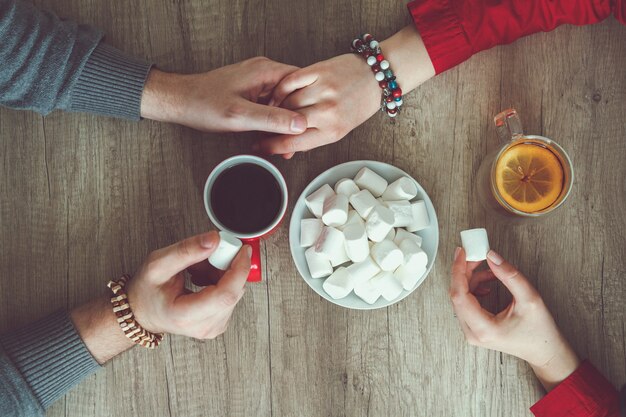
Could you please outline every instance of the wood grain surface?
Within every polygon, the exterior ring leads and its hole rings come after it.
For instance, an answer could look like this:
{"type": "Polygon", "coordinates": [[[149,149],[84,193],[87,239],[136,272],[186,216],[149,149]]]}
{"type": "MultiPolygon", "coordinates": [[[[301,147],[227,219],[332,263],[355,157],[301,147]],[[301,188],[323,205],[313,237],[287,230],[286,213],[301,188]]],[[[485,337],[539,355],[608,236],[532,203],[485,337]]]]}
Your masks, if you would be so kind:
{"type": "MultiPolygon", "coordinates": [[[[273,160],[286,177],[292,203],[310,180],[329,167],[349,160],[370,159],[391,163],[413,175],[427,190],[438,212],[441,239],[436,265],[425,283],[407,299],[387,309],[367,312],[345,310],[321,299],[300,279],[289,253],[287,226],[282,228],[262,246],[267,282],[250,286],[225,335],[207,343],[170,335],[157,351],[134,349],[112,361],[47,411],[50,417],[194,416],[528,416],[528,408],[544,394],[529,367],[515,358],[467,345],[448,302],[449,266],[462,229],[486,226],[492,245],[532,278],[577,353],[591,360],[617,387],[626,383],[625,298],[626,196],[626,29],[612,18],[593,27],[563,27],[478,54],[467,62],[431,80],[405,98],[405,112],[393,124],[378,114],[338,143],[296,156],[292,161],[273,160]],[[558,140],[573,158],[576,180],[570,201],[553,217],[540,224],[506,227],[486,214],[474,194],[475,175],[484,154],[498,145],[491,119],[500,109],[513,106],[519,111],[526,131],[558,140]]],[[[150,251],[209,228],[200,190],[211,168],[228,156],[248,151],[255,134],[206,134],[181,127],[147,121],[134,123],[85,115],[54,113],[47,117],[0,108],[0,332],[22,325],[60,308],[69,308],[105,292],[106,280],[135,269],[150,251]]],[[[197,0],[147,1],[41,0],[36,3],[66,17],[103,28],[110,43],[130,53],[150,59],[167,71],[202,72],[260,54],[301,67],[346,52],[353,35],[366,30],[383,39],[410,22],[403,2],[387,0],[197,0]]],[[[503,307],[506,297],[498,291],[486,301],[493,308],[503,307]]]]}

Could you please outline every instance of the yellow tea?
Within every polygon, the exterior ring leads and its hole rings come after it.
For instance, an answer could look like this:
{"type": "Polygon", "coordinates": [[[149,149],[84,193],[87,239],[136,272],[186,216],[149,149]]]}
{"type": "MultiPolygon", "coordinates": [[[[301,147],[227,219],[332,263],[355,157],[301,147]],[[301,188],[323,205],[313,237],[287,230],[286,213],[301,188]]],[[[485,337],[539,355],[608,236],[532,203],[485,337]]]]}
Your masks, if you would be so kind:
{"type": "Polygon", "coordinates": [[[502,153],[496,162],[493,174],[495,178],[494,184],[500,197],[513,208],[525,213],[537,213],[549,208],[560,200],[565,187],[565,175],[562,163],[557,154],[551,150],[547,145],[533,141],[523,141],[511,146],[502,153]]]}

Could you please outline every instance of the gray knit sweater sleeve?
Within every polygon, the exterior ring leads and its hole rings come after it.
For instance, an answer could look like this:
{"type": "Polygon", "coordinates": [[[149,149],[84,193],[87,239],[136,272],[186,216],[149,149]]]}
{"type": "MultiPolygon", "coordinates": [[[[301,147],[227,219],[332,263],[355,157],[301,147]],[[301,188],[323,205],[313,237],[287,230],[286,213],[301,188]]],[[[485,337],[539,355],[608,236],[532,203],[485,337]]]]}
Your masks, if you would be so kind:
{"type": "Polygon", "coordinates": [[[80,338],[66,312],[59,312],[32,324],[0,336],[0,416],[7,417],[44,416],[44,410],[82,380],[100,368],[80,338]]]}
{"type": "Polygon", "coordinates": [[[86,112],[136,120],[140,119],[140,100],[147,75],[151,65],[147,62],[130,57],[102,41],[102,34],[99,30],[70,21],[59,19],[56,15],[36,8],[26,0],[0,0],[0,104],[11,108],[32,110],[46,115],[56,109],[78,112],[86,112]]]}

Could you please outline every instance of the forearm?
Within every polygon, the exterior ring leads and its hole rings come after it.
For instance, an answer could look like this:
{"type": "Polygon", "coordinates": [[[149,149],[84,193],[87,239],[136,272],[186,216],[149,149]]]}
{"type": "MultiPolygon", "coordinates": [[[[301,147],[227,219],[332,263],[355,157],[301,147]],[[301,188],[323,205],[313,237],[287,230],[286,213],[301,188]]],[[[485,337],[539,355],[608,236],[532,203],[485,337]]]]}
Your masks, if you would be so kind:
{"type": "Polygon", "coordinates": [[[107,297],[101,297],[78,307],[70,312],[71,319],[80,337],[89,351],[98,363],[102,365],[112,358],[134,346],[134,343],[124,335],[118,324],[110,303],[107,297]]]}

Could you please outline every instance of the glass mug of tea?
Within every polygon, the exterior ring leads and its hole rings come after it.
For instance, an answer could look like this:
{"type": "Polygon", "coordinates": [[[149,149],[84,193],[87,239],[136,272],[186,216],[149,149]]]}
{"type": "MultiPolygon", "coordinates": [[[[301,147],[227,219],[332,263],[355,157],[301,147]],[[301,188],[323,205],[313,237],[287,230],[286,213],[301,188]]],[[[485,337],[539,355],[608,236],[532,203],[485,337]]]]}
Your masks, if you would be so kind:
{"type": "Polygon", "coordinates": [[[280,224],[286,212],[288,200],[288,195],[286,183],[280,171],[272,164],[266,160],[256,156],[248,155],[239,155],[227,159],[217,165],[209,175],[204,187],[204,202],[207,213],[211,221],[217,228],[231,233],[252,247],[251,268],[247,281],[254,282],[262,281],[260,248],[259,241],[276,230],[280,224]]]}
{"type": "Polygon", "coordinates": [[[478,170],[477,179],[477,193],[485,208],[515,222],[539,218],[552,212],[561,206],[567,199],[572,189],[574,174],[571,160],[563,148],[551,139],[541,136],[524,134],[519,116],[515,109],[508,109],[495,116],[494,121],[498,135],[503,143],[500,147],[486,156],[478,170]]]}

